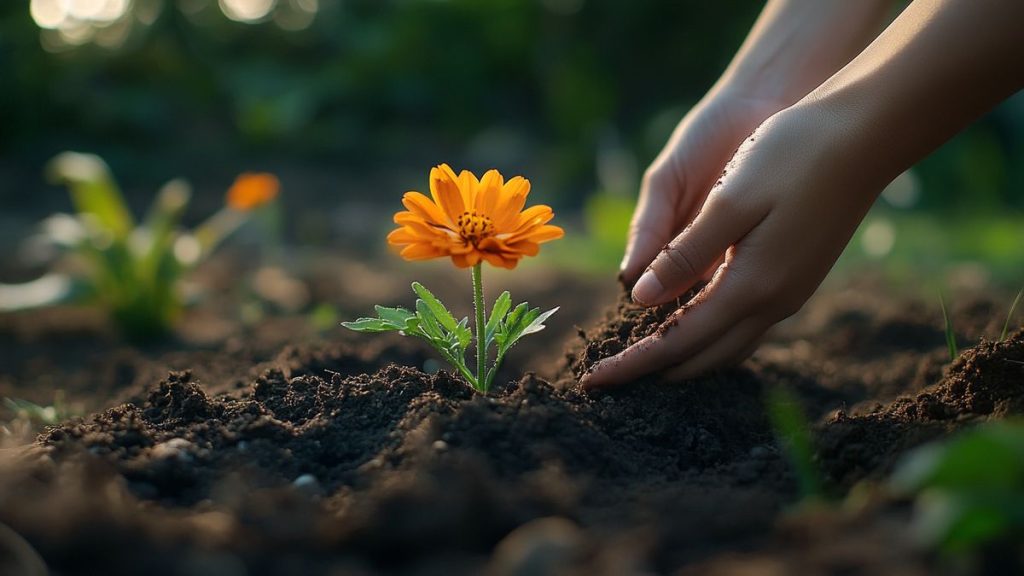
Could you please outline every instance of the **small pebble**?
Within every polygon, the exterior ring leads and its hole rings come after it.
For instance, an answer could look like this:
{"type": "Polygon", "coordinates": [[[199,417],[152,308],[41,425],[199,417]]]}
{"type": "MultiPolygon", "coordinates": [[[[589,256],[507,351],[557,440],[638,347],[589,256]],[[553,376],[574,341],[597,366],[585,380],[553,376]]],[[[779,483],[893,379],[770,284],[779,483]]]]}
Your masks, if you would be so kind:
{"type": "Polygon", "coordinates": [[[179,437],[161,443],[154,446],[151,450],[151,456],[155,459],[161,460],[176,459],[180,461],[188,461],[191,457],[188,451],[192,446],[192,443],[185,439],[179,437]]]}
{"type": "Polygon", "coordinates": [[[303,474],[295,479],[292,484],[296,489],[310,495],[319,495],[321,492],[321,488],[318,480],[313,474],[303,474]]]}
{"type": "Polygon", "coordinates": [[[442,440],[435,440],[432,445],[434,449],[440,451],[444,451],[448,449],[448,443],[442,440]]]}
{"type": "Polygon", "coordinates": [[[769,458],[772,454],[771,450],[764,446],[756,446],[751,449],[749,454],[751,458],[760,459],[765,459],[769,458]]]}
{"type": "Polygon", "coordinates": [[[532,576],[564,573],[581,552],[584,540],[582,532],[572,521],[558,517],[549,517],[531,521],[517,528],[507,535],[496,547],[487,571],[491,576],[532,576]]]}

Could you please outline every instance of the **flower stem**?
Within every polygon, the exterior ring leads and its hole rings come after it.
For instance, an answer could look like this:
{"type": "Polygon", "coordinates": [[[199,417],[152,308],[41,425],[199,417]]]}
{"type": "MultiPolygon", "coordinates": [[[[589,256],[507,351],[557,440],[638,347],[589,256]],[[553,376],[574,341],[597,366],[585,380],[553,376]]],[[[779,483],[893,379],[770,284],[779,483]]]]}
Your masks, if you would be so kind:
{"type": "Polygon", "coordinates": [[[479,391],[486,393],[487,389],[486,375],[485,371],[486,363],[486,349],[484,341],[485,320],[485,316],[482,281],[482,263],[477,263],[472,269],[472,278],[474,298],[474,305],[476,316],[476,345],[477,359],[476,386],[479,391]]]}

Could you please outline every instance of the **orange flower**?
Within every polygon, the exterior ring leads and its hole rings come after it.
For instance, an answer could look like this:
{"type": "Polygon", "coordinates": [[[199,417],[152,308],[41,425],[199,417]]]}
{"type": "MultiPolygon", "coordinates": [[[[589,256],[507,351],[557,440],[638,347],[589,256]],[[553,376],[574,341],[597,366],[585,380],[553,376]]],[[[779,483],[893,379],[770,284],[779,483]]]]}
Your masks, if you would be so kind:
{"type": "Polygon", "coordinates": [[[248,212],[270,202],[278,195],[280,184],[277,177],[269,173],[241,173],[227,192],[226,201],[227,205],[234,210],[248,212]]]}
{"type": "Polygon", "coordinates": [[[407,260],[421,260],[449,256],[458,268],[472,267],[484,260],[495,266],[513,270],[523,256],[535,256],[539,250],[539,244],[562,237],[564,233],[560,227],[547,224],[554,216],[550,206],[538,205],[523,210],[530,187],[529,181],[519,175],[506,182],[497,170],[490,170],[480,179],[465,169],[457,176],[446,163],[430,170],[430,188],[432,199],[419,192],[411,191],[404,195],[402,201],[407,210],[396,213],[394,220],[400,227],[387,236],[390,245],[403,246],[400,255],[407,260]]]}

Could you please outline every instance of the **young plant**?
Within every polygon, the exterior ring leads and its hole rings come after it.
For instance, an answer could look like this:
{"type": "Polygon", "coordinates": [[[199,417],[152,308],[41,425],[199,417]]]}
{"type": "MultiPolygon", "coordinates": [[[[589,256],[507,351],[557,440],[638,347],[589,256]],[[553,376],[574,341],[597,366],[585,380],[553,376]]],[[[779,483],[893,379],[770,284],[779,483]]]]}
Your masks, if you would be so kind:
{"type": "Polygon", "coordinates": [[[417,282],[411,286],[418,297],[414,309],[376,307],[378,317],[341,323],[347,328],[361,332],[397,332],[425,340],[479,392],[486,393],[509,349],[523,337],[542,330],[545,322],[558,308],[543,312],[524,303],[514,306],[508,291],[497,297],[488,315],[485,307],[482,280],[482,262],[507,269],[514,269],[523,257],[537,255],[540,244],[562,237],[564,233],[560,227],[547,224],[554,216],[551,207],[539,205],[523,209],[530,190],[530,182],[519,175],[506,182],[498,171],[490,170],[480,178],[465,170],[457,175],[446,163],[432,169],[430,175],[430,198],[418,192],[407,192],[401,201],[408,210],[396,213],[394,220],[400,227],[389,234],[388,243],[402,247],[400,255],[410,261],[449,257],[457,268],[470,268],[473,292],[475,340],[467,318],[458,319],[428,290],[417,282]],[[467,365],[465,357],[471,343],[475,345],[476,366],[467,365]],[[489,352],[492,346],[496,347],[495,361],[488,367],[489,352]]]}
{"type": "Polygon", "coordinates": [[[96,303],[108,311],[114,322],[127,337],[141,339],[160,335],[167,331],[178,316],[183,305],[178,281],[183,274],[211,254],[217,245],[249,219],[251,212],[276,198],[280,186],[275,176],[268,174],[241,174],[227,193],[225,207],[191,231],[179,230],[179,223],[192,194],[190,188],[183,180],[173,180],[162,187],[142,222],[136,224],[106,163],[96,155],[66,152],[54,158],[48,165],[49,178],[68,187],[75,211],[75,215],[59,214],[47,218],[42,227],[44,240],[84,263],[83,274],[76,276],[56,272],[22,285],[0,285],[0,310],[18,310],[80,300],[96,303]]]}
{"type": "Polygon", "coordinates": [[[810,425],[798,400],[788,388],[778,386],[768,390],[766,397],[766,407],[770,422],[777,438],[796,473],[802,498],[806,500],[821,500],[824,495],[818,469],[814,462],[814,452],[810,425]]]}
{"type": "Polygon", "coordinates": [[[1000,342],[1005,341],[1008,335],[1010,326],[1012,322],[1016,309],[1024,294],[1024,287],[1017,294],[1011,305],[1002,329],[999,340],[1000,342]]]}
{"type": "Polygon", "coordinates": [[[939,295],[940,305],[944,322],[944,330],[950,362],[954,361],[957,357],[959,353],[951,316],[948,313],[942,293],[940,291],[939,295]]]}

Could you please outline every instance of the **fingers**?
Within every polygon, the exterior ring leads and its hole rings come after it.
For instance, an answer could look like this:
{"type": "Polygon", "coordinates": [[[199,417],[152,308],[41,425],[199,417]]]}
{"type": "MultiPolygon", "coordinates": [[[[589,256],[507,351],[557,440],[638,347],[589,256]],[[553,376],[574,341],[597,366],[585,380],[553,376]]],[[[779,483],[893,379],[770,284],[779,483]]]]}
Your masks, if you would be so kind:
{"type": "Polygon", "coordinates": [[[676,366],[665,371],[661,376],[662,382],[676,382],[692,378],[709,371],[738,364],[751,355],[757,348],[765,329],[759,322],[749,320],[740,326],[736,327],[719,339],[706,349],[699,352],[676,366]]]}
{"type": "Polygon", "coordinates": [[[620,269],[622,279],[630,285],[635,282],[665,244],[670,241],[677,230],[676,198],[682,195],[681,182],[666,169],[650,170],[645,176],[641,187],[640,200],[632,217],[626,251],[620,269]]]}
{"type": "Polygon", "coordinates": [[[699,296],[671,316],[657,333],[642,340],[619,354],[596,363],[580,382],[586,388],[594,388],[624,383],[684,361],[698,351],[710,345],[735,325],[747,313],[741,298],[741,286],[728,272],[728,266],[724,266],[699,296]]]}
{"type": "Polygon", "coordinates": [[[738,242],[760,221],[761,217],[755,210],[738,204],[719,187],[709,197],[703,208],[690,225],[660,252],[637,282],[632,291],[633,300],[645,306],[654,306],[673,300],[691,288],[722,258],[728,248],[738,242]]]}

